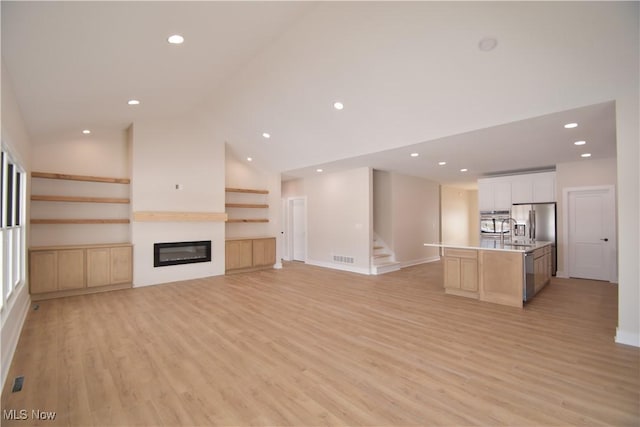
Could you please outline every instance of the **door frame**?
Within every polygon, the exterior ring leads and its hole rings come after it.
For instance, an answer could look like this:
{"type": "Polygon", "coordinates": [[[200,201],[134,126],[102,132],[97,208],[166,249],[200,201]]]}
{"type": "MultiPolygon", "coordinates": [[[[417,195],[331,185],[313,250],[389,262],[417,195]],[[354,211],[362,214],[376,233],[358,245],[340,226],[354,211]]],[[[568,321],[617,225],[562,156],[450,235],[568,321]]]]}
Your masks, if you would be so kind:
{"type": "Polygon", "coordinates": [[[569,213],[569,198],[571,193],[578,193],[607,190],[609,201],[608,204],[612,211],[612,236],[610,239],[610,250],[609,254],[610,260],[610,266],[608,274],[608,279],[610,283],[618,283],[617,252],[617,209],[615,185],[603,185],[601,186],[569,187],[563,189],[562,209],[563,231],[563,275],[560,277],[569,277],[569,270],[570,252],[569,247],[570,243],[569,238],[569,222],[570,218],[569,213]]]}
{"type": "Polygon", "coordinates": [[[307,263],[308,251],[307,230],[308,232],[307,223],[307,196],[297,196],[295,197],[288,197],[286,200],[286,224],[285,231],[286,251],[285,258],[288,262],[293,260],[293,251],[294,247],[293,242],[293,204],[295,200],[303,200],[305,219],[304,229],[305,235],[304,241],[305,255],[304,263],[307,263]]]}

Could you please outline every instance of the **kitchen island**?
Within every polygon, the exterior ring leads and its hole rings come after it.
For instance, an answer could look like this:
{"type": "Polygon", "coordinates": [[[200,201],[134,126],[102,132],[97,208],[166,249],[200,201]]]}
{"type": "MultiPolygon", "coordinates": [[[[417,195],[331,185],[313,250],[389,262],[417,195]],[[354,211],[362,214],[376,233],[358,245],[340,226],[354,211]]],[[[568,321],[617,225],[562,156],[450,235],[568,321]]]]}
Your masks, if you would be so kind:
{"type": "Polygon", "coordinates": [[[551,242],[541,241],[526,242],[520,241],[501,242],[500,239],[486,238],[478,238],[463,242],[447,242],[427,243],[423,245],[442,248],[444,257],[444,287],[446,293],[514,307],[522,307],[525,300],[529,300],[551,280],[551,242]]]}

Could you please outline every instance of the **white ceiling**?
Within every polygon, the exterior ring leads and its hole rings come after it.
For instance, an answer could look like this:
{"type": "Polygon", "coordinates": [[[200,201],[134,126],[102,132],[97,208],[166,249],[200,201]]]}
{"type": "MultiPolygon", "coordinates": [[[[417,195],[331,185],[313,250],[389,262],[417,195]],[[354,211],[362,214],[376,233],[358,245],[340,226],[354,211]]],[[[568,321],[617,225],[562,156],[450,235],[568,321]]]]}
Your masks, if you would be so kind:
{"type": "Polygon", "coordinates": [[[553,167],[558,162],[580,161],[579,153],[590,152],[593,158],[615,157],[615,97],[638,70],[627,52],[638,49],[638,39],[628,36],[637,30],[638,3],[553,2],[318,2],[2,2],[2,58],[14,87],[29,132],[35,143],[47,143],[51,135],[76,135],[86,127],[93,131],[123,129],[136,121],[188,115],[207,121],[238,157],[253,157],[255,166],[285,173],[285,177],[308,176],[321,166],[326,172],[340,168],[368,166],[426,177],[442,183],[461,185],[495,172],[553,167]],[[498,39],[497,49],[486,53],[478,49],[478,42],[487,35],[498,39]],[[166,44],[167,36],[180,32],[187,41],[179,47],[166,44]],[[139,98],[143,103],[135,108],[125,104],[129,98],[139,98]],[[561,126],[568,121],[579,122],[579,127],[569,131],[561,126]],[[338,99],[346,105],[341,112],[331,106],[338,99]],[[571,144],[580,138],[588,142],[582,149],[571,144]],[[444,168],[436,165],[441,159],[449,162],[444,168]],[[266,131],[273,136],[267,141],[261,135],[266,131]]]}

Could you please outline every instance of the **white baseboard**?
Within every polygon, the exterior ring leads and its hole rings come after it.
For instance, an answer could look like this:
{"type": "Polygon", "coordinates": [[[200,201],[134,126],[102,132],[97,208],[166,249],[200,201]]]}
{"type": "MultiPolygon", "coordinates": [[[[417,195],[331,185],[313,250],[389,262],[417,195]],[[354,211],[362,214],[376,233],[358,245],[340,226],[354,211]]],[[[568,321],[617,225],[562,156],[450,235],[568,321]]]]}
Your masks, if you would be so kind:
{"type": "Polygon", "coordinates": [[[628,345],[636,347],[640,347],[640,333],[636,332],[623,331],[618,328],[617,327],[615,341],[616,343],[628,345]]]}
{"type": "Polygon", "coordinates": [[[401,262],[401,268],[404,268],[416,265],[440,261],[440,256],[435,256],[431,257],[408,261],[401,262]]]}
{"type": "Polygon", "coordinates": [[[370,270],[367,268],[358,267],[335,263],[319,261],[315,260],[307,259],[306,262],[307,264],[316,266],[338,270],[350,272],[367,275],[371,274],[370,270]]]}
{"type": "Polygon", "coordinates": [[[281,261],[274,264],[273,268],[276,269],[282,269],[283,267],[282,263],[281,261]]]}
{"type": "Polygon", "coordinates": [[[1,371],[1,381],[3,390],[17,346],[31,303],[31,299],[29,294],[27,285],[23,285],[14,296],[16,297],[11,306],[3,307],[8,311],[3,313],[1,333],[2,333],[2,341],[0,358],[2,362],[0,367],[1,371]]]}
{"type": "Polygon", "coordinates": [[[560,278],[567,279],[569,278],[568,274],[563,271],[559,270],[557,271],[556,272],[556,277],[560,278]]]}

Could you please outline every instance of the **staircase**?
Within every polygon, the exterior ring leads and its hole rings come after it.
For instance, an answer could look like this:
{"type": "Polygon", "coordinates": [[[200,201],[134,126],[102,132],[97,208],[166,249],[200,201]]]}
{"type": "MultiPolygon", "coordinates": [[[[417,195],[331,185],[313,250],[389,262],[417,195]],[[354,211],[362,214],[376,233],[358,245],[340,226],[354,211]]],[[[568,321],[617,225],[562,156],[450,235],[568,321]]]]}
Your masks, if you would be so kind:
{"type": "Polygon", "coordinates": [[[390,272],[400,270],[400,263],[395,261],[395,255],[382,240],[375,236],[373,243],[373,247],[371,263],[371,273],[375,275],[384,274],[390,272]]]}

